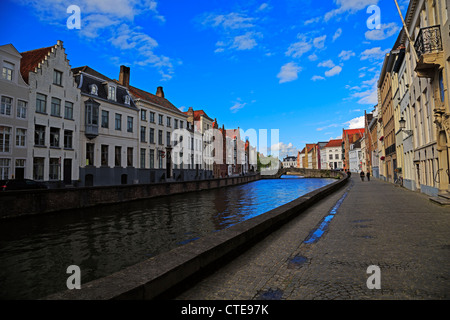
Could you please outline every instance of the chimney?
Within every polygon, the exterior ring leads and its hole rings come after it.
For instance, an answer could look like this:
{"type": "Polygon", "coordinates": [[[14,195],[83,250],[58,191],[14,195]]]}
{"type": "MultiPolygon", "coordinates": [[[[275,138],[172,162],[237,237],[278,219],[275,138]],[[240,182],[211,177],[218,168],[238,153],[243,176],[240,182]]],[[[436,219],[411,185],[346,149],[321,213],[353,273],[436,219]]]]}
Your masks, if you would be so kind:
{"type": "Polygon", "coordinates": [[[126,87],[130,86],[129,85],[130,77],[130,67],[129,67],[122,65],[120,66],[119,83],[122,85],[126,87]]]}
{"type": "Polygon", "coordinates": [[[160,86],[158,87],[157,88],[156,96],[163,98],[164,98],[164,96],[163,87],[160,86]]]}

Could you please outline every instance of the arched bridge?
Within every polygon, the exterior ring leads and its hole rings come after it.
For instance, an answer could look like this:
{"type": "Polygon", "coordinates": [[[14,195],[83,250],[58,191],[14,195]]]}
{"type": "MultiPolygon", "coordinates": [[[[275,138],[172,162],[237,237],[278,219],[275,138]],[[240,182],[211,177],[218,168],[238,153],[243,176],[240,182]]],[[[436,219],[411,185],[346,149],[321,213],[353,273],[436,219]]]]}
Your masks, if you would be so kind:
{"type": "Polygon", "coordinates": [[[304,168],[281,168],[277,170],[271,169],[261,170],[261,179],[275,179],[279,178],[284,175],[295,175],[302,176],[306,178],[341,178],[344,176],[344,172],[331,170],[308,169],[304,168]]]}

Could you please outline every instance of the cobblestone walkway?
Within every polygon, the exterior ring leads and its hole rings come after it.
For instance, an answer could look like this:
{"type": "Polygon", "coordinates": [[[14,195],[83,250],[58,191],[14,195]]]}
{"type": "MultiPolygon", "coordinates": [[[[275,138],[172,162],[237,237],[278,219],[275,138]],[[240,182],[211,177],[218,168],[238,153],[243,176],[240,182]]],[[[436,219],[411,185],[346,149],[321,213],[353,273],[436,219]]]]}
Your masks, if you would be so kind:
{"type": "Polygon", "coordinates": [[[450,299],[450,208],[431,203],[426,195],[410,191],[379,180],[363,181],[354,176],[345,187],[314,206],[199,283],[176,298],[194,300],[253,300],[374,299],[450,299]],[[379,266],[381,289],[368,289],[367,280],[372,274],[367,272],[367,268],[372,265],[379,266]]]}

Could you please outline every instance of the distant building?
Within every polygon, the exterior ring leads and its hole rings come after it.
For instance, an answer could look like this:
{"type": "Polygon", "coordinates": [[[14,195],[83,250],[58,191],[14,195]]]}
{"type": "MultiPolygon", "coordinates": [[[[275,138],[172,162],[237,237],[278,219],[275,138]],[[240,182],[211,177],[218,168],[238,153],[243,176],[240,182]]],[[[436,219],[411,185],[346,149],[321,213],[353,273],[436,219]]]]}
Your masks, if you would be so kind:
{"type": "Polygon", "coordinates": [[[137,170],[138,166],[138,125],[139,111],[127,88],[88,66],[83,66],[72,69],[76,83],[81,91],[80,132],[80,148],[79,152],[80,166],[80,180],[82,185],[87,186],[116,185],[138,183],[141,178],[137,170]]]}
{"type": "Polygon", "coordinates": [[[81,96],[76,84],[63,46],[63,42],[58,40],[56,45],[49,47],[23,52],[21,61],[20,70],[22,77],[30,86],[30,93],[29,97],[30,105],[27,109],[28,127],[27,143],[28,159],[25,171],[25,177],[40,181],[44,181],[51,186],[68,185],[77,184],[79,177],[79,163],[82,158],[79,151],[80,109],[81,96]]]}
{"type": "Polygon", "coordinates": [[[324,156],[323,162],[324,166],[323,169],[341,169],[343,168],[342,145],[342,139],[333,139],[335,140],[330,140],[325,146],[323,149],[323,158],[324,156]]]}
{"type": "Polygon", "coordinates": [[[365,128],[358,128],[356,129],[343,129],[343,135],[342,135],[344,151],[343,156],[343,169],[348,171],[349,167],[349,153],[351,144],[355,143],[355,142],[363,137],[364,132],[365,128]]]}
{"type": "Polygon", "coordinates": [[[283,168],[293,168],[297,167],[297,157],[293,156],[288,156],[284,158],[282,162],[283,168]]]}
{"type": "Polygon", "coordinates": [[[363,168],[362,167],[362,157],[361,144],[361,140],[357,140],[356,142],[351,144],[350,146],[349,153],[349,170],[352,172],[361,172],[363,168]]]}
{"type": "Polygon", "coordinates": [[[29,86],[24,80],[20,72],[21,64],[21,55],[12,44],[0,46],[0,68],[2,72],[0,76],[0,96],[1,100],[0,115],[0,180],[17,178],[15,179],[32,178],[32,168],[27,155],[27,148],[31,145],[28,136],[32,134],[29,132],[28,123],[30,117],[29,112],[29,86]]]}

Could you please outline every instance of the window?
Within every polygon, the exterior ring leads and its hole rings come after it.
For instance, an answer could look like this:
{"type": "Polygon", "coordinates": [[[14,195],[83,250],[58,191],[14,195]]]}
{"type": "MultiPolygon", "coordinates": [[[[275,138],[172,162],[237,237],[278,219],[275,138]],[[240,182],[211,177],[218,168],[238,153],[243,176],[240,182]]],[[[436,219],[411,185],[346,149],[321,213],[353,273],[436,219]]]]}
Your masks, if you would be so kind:
{"type": "Polygon", "coordinates": [[[9,116],[11,115],[12,103],[12,98],[2,96],[1,101],[0,114],[9,116]]]}
{"type": "Polygon", "coordinates": [[[115,101],[116,99],[116,88],[113,86],[109,86],[108,93],[108,99],[113,100],[115,101]]]}
{"type": "Polygon", "coordinates": [[[60,129],[58,128],[50,128],[50,147],[59,147],[60,133],[60,129]]]}
{"type": "Polygon", "coordinates": [[[180,129],[183,129],[183,121],[180,120],[180,129]]]}
{"type": "Polygon", "coordinates": [[[163,115],[159,115],[159,125],[163,125],[163,115]]]}
{"type": "Polygon", "coordinates": [[[92,84],[89,86],[90,90],[90,94],[93,95],[98,95],[98,89],[97,85],[93,84],[92,84]]]}
{"type": "Polygon", "coordinates": [[[60,161],[59,158],[50,158],[49,161],[49,180],[59,180],[60,165],[60,161]]]}
{"type": "Polygon", "coordinates": [[[133,165],[133,149],[132,147],[128,147],[127,150],[127,167],[132,167],[133,165]]]}
{"type": "Polygon", "coordinates": [[[95,145],[91,143],[87,143],[86,146],[86,166],[93,166],[94,164],[94,149],[95,145]]]}
{"type": "Polygon", "coordinates": [[[163,156],[162,152],[164,151],[158,151],[158,168],[161,169],[163,168],[163,157],[162,154],[163,156]]]}
{"type": "Polygon", "coordinates": [[[41,113],[46,113],[46,96],[42,94],[37,93],[36,96],[36,112],[41,113]]]}
{"type": "Polygon", "coordinates": [[[20,100],[18,100],[17,113],[17,118],[19,118],[26,119],[27,115],[27,102],[20,100]]]}
{"type": "Polygon", "coordinates": [[[42,158],[37,157],[33,158],[33,179],[36,180],[44,180],[44,163],[45,159],[43,158],[42,158]]]}
{"type": "Polygon", "coordinates": [[[66,101],[65,103],[64,118],[67,119],[73,120],[73,103],[66,101]]]}
{"type": "Polygon", "coordinates": [[[140,150],[140,168],[143,169],[145,168],[145,166],[146,158],[145,160],[146,154],[146,149],[142,148],[140,150]]]}
{"type": "Polygon", "coordinates": [[[109,128],[109,112],[104,110],[102,110],[101,121],[101,127],[104,128],[109,128]]]}
{"type": "Polygon", "coordinates": [[[101,165],[104,166],[108,166],[108,160],[109,146],[107,145],[101,145],[101,165]]]}
{"type": "Polygon", "coordinates": [[[35,145],[38,146],[45,146],[45,126],[37,125],[35,125],[35,145]]]}
{"type": "Polygon", "coordinates": [[[52,98],[51,101],[51,115],[54,116],[60,116],[61,100],[57,98],[52,98]]]}
{"type": "Polygon", "coordinates": [[[155,113],[154,112],[150,112],[150,117],[149,121],[153,123],[155,123],[155,113]]]}
{"type": "Polygon", "coordinates": [[[54,70],[53,75],[53,84],[61,86],[62,84],[62,72],[58,71],[59,70],[54,70]]]}
{"type": "Polygon", "coordinates": [[[115,166],[121,166],[121,147],[117,146],[115,148],[115,166]]]}
{"type": "Polygon", "coordinates": [[[14,64],[9,63],[5,61],[3,63],[2,77],[7,80],[12,81],[14,68],[14,64]]]}
{"type": "Polygon", "coordinates": [[[23,147],[27,146],[26,145],[26,131],[28,130],[20,128],[16,128],[16,146],[23,147]]]}
{"type": "Polygon", "coordinates": [[[440,94],[440,98],[441,102],[444,102],[445,98],[444,84],[443,79],[443,70],[440,70],[439,73],[439,82],[440,94]]]}
{"type": "Polygon", "coordinates": [[[84,123],[88,126],[98,126],[99,106],[99,104],[89,102],[86,102],[86,113],[85,118],[86,116],[86,123],[84,123]]]}
{"type": "Polygon", "coordinates": [[[168,132],[166,134],[166,140],[167,146],[170,146],[171,144],[171,134],[172,133],[168,132]]]}
{"type": "Polygon", "coordinates": [[[154,136],[155,131],[154,128],[150,128],[150,132],[149,141],[151,143],[155,143],[155,134],[154,136]]]}
{"type": "Polygon", "coordinates": [[[178,120],[176,119],[174,119],[174,128],[177,129],[178,129],[178,120]]]}
{"type": "Polygon", "coordinates": [[[142,121],[146,121],[147,119],[146,120],[147,116],[147,111],[142,109],[141,112],[141,119],[142,121]]]}
{"type": "Polygon", "coordinates": [[[163,132],[162,130],[158,130],[158,142],[161,146],[163,143],[163,132]]]}
{"type": "Polygon", "coordinates": [[[130,105],[130,96],[129,95],[125,95],[124,98],[124,102],[126,105],[130,105]]]}
{"type": "Polygon", "coordinates": [[[128,116],[127,119],[127,132],[133,132],[133,117],[128,116]]]}
{"type": "Polygon", "coordinates": [[[11,133],[11,129],[10,127],[0,126],[0,152],[10,152],[10,147],[11,133]]]}
{"type": "Polygon", "coordinates": [[[329,156],[329,160],[333,160],[333,155],[331,153],[329,156]]]}
{"type": "Polygon", "coordinates": [[[64,130],[64,148],[67,149],[73,149],[73,131],[69,130],[64,130]]]}
{"type": "Polygon", "coordinates": [[[141,142],[146,142],[146,128],[145,126],[141,126],[140,131],[140,138],[141,142]]]}
{"type": "Polygon", "coordinates": [[[121,130],[121,118],[122,118],[121,114],[115,114],[115,130],[121,130]]]}
{"type": "Polygon", "coordinates": [[[171,117],[168,117],[166,118],[167,122],[167,127],[171,127],[171,117]]]}
{"type": "Polygon", "coordinates": [[[150,149],[150,155],[149,153],[150,159],[150,168],[153,169],[154,167],[154,150],[152,149],[150,149]]]}

